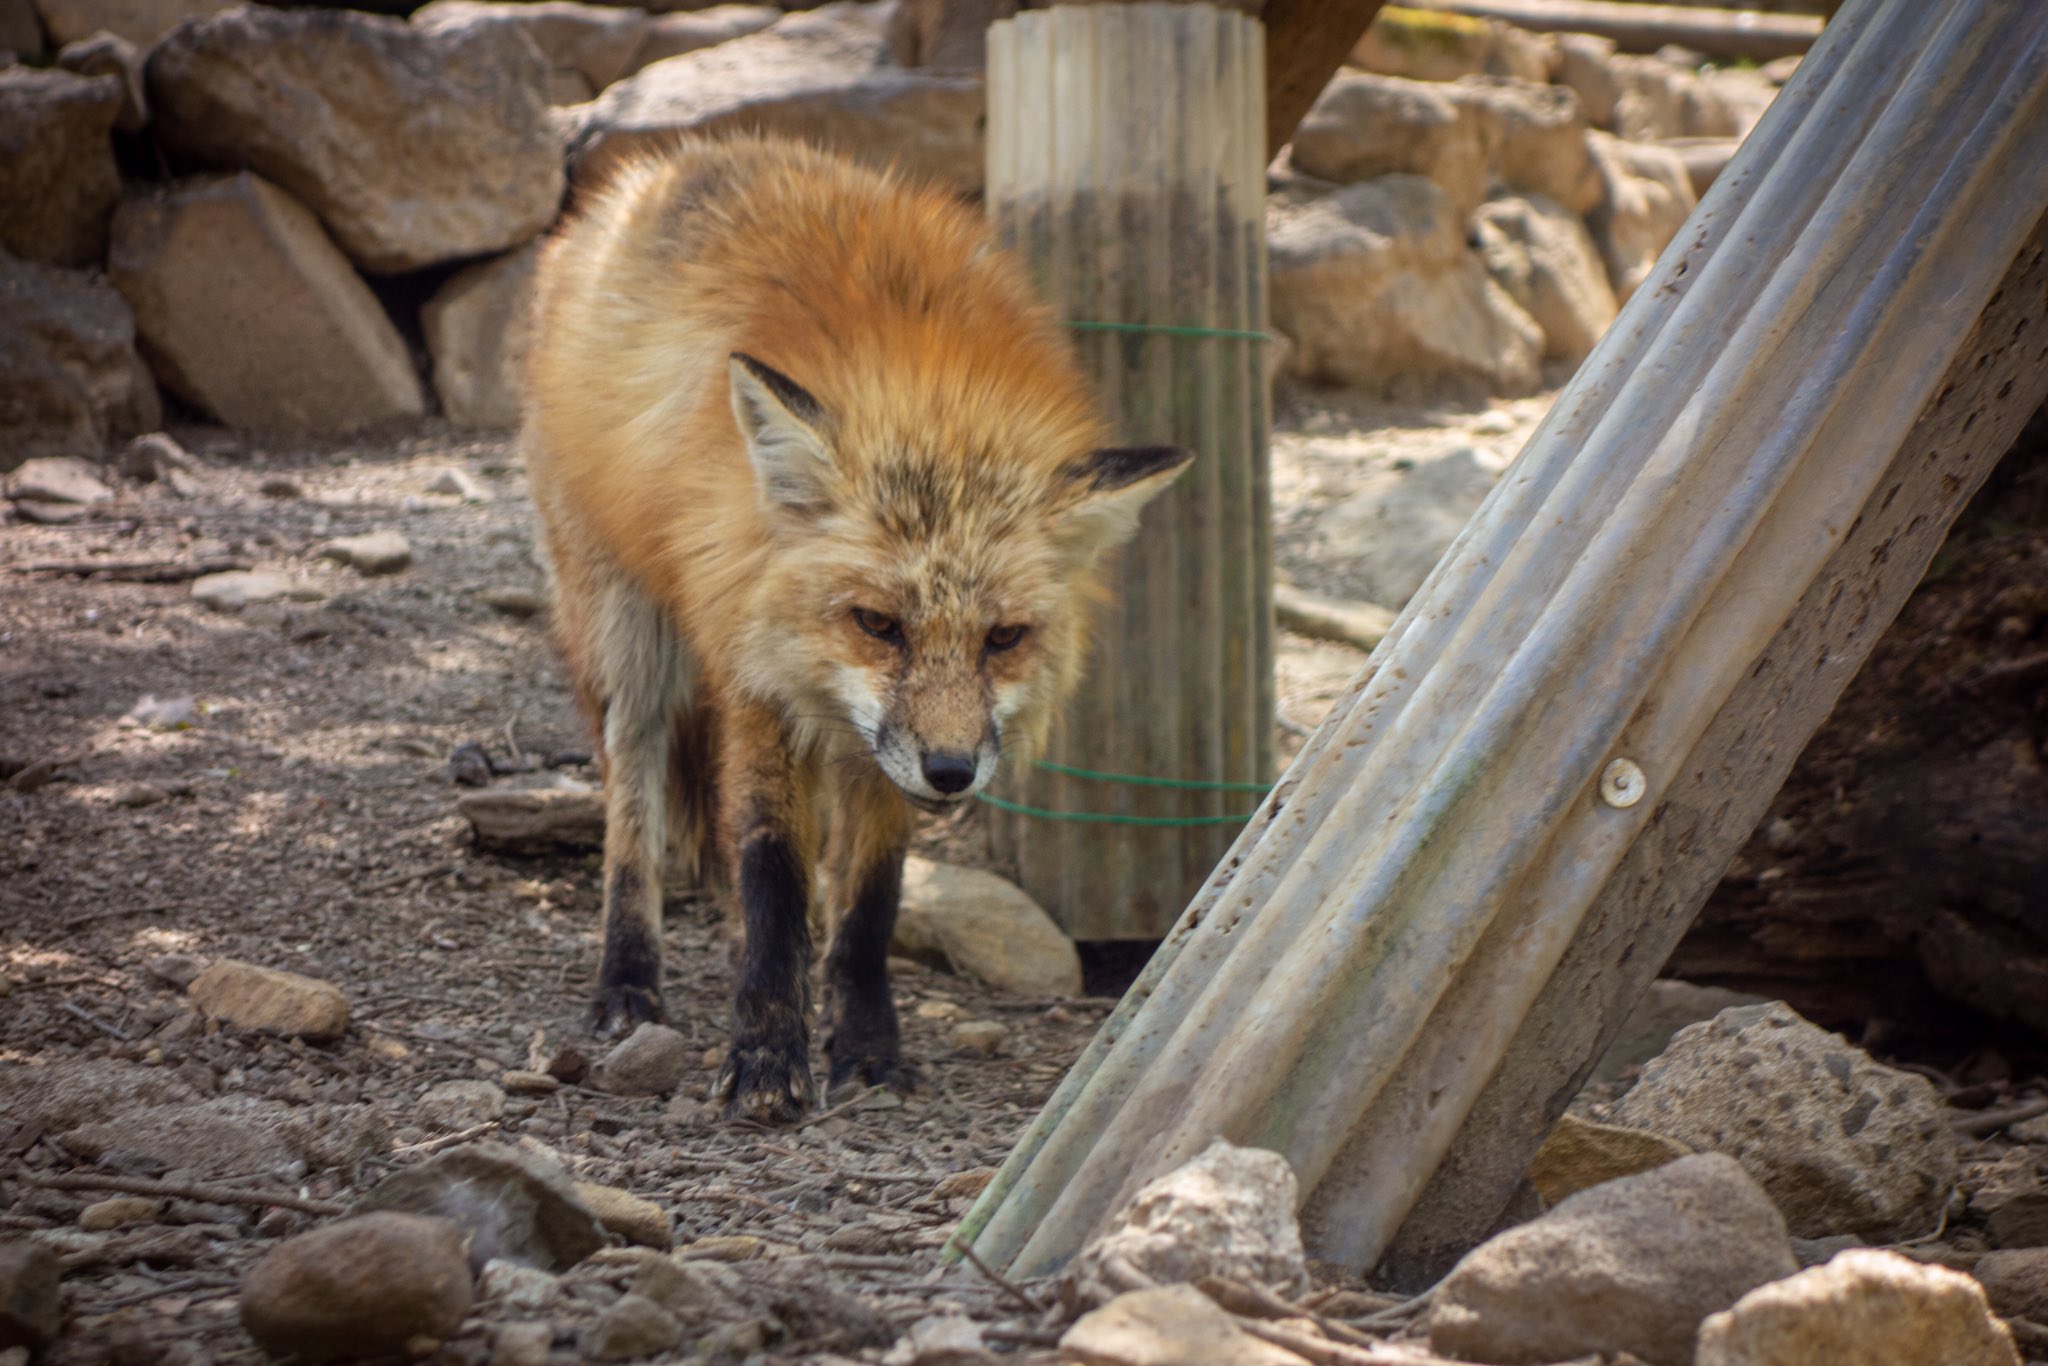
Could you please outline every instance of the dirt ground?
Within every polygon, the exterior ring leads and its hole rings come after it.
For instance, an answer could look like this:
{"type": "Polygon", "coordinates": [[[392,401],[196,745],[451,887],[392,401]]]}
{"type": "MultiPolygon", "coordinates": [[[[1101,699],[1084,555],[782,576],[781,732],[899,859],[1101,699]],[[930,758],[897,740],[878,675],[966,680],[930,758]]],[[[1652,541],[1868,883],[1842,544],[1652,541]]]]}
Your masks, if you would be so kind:
{"type": "MultiPolygon", "coordinates": [[[[71,1104],[121,1123],[142,1103],[244,1098],[216,1115],[229,1129],[138,1137],[92,1155],[45,1134],[32,1106],[0,1116],[0,1231],[41,1230],[65,1245],[68,1330],[52,1361],[253,1360],[258,1353],[235,1322],[237,1276],[308,1215],[261,1205],[175,1198],[137,1225],[78,1232],[79,1211],[111,1191],[46,1189],[35,1182],[66,1171],[215,1184],[342,1202],[449,1139],[416,1111],[422,1091],[449,1078],[496,1078],[571,1047],[598,1052],[581,1019],[597,960],[598,871],[594,855],[519,861],[478,854],[456,809],[448,756],[474,742],[501,768],[595,780],[589,746],[544,626],[519,600],[542,591],[523,479],[508,442],[432,429],[323,446],[278,446],[199,429],[176,432],[199,464],[188,492],[109,476],[118,496],[69,526],[0,525],[0,1065],[0,1087],[56,1064],[71,1104]],[[354,1013],[347,1037],[323,1048],[219,1028],[190,1009],[181,988],[192,960],[224,956],[300,972],[340,985],[354,1013]],[[306,598],[218,613],[193,601],[188,578],[200,565],[280,569],[303,581],[306,598]],[[412,567],[370,578],[316,553],[331,538],[380,529],[409,538],[412,567]],[[482,500],[430,491],[451,468],[471,475],[482,500]],[[194,702],[185,721],[149,725],[147,703],[194,702]]],[[[995,1325],[1026,1352],[1051,1340],[1006,1293],[969,1268],[940,1268],[934,1251],[1108,1009],[1107,999],[1010,1000],[964,978],[900,962],[897,979],[909,1053],[924,1064],[925,1088],[778,1132],[718,1122],[703,1101],[724,1035],[731,974],[716,913],[685,900],[670,907],[665,989],[674,1023],[702,1058],[672,1100],[621,1098],[576,1086],[511,1100],[494,1136],[547,1144],[583,1179],[625,1187],[672,1212],[679,1242],[739,1236],[761,1243],[706,1244],[724,1256],[767,1254],[812,1281],[841,1283],[887,1327],[851,1330],[828,1314],[726,1344],[796,1361],[878,1348],[919,1317],[954,1307],[995,1325]],[[996,1019],[1010,1032],[996,1057],[949,1052],[946,1035],[957,1019],[996,1019]]],[[[1366,408],[1297,397],[1285,405],[1274,457],[1283,572],[1312,587],[1305,526],[1351,479],[1484,431],[1511,452],[1544,409],[1540,398],[1485,412],[1366,408]]],[[[1364,656],[1352,648],[1285,636],[1281,661],[1281,751],[1290,754],[1364,656]]],[[[570,1274],[551,1307],[560,1359],[574,1358],[584,1324],[620,1293],[631,1267],[601,1259],[570,1274]]],[[[485,1360],[489,1325],[520,1313],[486,1299],[441,1360],[485,1360]]],[[[927,832],[927,849],[956,856],[978,844],[970,827],[927,832]]]]}

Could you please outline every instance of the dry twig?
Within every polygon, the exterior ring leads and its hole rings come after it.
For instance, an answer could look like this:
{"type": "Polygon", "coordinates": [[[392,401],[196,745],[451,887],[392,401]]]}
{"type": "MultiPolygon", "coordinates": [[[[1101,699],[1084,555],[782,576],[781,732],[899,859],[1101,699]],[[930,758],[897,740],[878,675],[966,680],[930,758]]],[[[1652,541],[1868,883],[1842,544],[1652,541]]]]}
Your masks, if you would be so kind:
{"type": "Polygon", "coordinates": [[[93,1173],[46,1175],[31,1174],[23,1178],[31,1185],[56,1190],[110,1191],[163,1198],[186,1199],[209,1203],[258,1207],[275,1206],[321,1216],[339,1215],[347,1212],[347,1206],[335,1202],[312,1199],[285,1192],[266,1190],[248,1190],[198,1183],[177,1183],[93,1173]]]}

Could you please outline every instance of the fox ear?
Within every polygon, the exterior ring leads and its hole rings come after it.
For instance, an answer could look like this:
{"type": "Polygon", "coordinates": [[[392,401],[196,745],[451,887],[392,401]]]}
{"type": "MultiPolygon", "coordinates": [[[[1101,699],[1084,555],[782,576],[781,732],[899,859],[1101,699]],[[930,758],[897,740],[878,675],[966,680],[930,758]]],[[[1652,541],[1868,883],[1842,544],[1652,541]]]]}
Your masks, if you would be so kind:
{"type": "Polygon", "coordinates": [[[1126,541],[1135,533],[1143,506],[1170,484],[1195,458],[1193,451],[1173,446],[1102,448],[1069,465],[1064,472],[1078,491],[1071,515],[1076,532],[1093,550],[1103,550],[1126,541]]]}
{"type": "Polygon", "coordinates": [[[794,511],[815,511],[829,504],[833,463],[826,435],[828,419],[817,399],[788,376],[750,356],[735,352],[729,359],[729,386],[735,419],[746,444],[760,491],[769,504],[794,511]]]}

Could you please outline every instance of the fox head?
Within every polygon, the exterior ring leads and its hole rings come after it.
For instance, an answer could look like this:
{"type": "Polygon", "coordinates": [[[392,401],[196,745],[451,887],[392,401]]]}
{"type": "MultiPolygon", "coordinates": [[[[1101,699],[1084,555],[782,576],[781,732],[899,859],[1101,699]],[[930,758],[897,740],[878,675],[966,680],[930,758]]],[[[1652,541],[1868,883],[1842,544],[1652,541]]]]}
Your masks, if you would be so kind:
{"type": "MultiPolygon", "coordinates": [[[[1177,447],[1093,448],[1093,418],[1057,402],[1048,421],[990,416],[964,426],[911,421],[871,401],[837,413],[791,377],[748,355],[735,353],[728,366],[731,400],[774,549],[761,588],[774,607],[774,626],[751,631],[754,679],[741,681],[780,699],[799,727],[861,746],[906,798],[926,811],[946,809],[986,788],[1005,752],[1036,749],[1057,704],[1079,678],[1100,555],[1133,535],[1141,508],[1189,464],[1193,453],[1177,447]]],[[[955,407],[999,408],[1000,396],[956,397],[955,407]]]]}

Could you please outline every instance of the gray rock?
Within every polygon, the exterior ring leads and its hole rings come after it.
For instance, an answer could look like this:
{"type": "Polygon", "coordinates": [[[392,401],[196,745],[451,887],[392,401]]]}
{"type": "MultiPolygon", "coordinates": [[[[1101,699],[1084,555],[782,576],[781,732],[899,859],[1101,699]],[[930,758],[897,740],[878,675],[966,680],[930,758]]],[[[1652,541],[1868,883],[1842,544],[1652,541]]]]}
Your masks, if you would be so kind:
{"type": "Polygon", "coordinates": [[[122,111],[123,87],[119,79],[19,66],[0,70],[0,249],[26,259],[61,266],[86,266],[104,258],[109,220],[121,192],[109,134],[122,111]]]}
{"type": "Polygon", "coordinates": [[[96,451],[110,442],[157,425],[162,420],[158,390],[137,349],[135,319],[127,302],[105,280],[90,274],[20,260],[0,250],[0,470],[36,453],[96,451]]]}
{"type": "Polygon", "coordinates": [[[1479,207],[1473,225],[1488,272],[1544,331],[1543,359],[1577,363],[1585,358],[1616,315],[1617,306],[1601,256],[1579,216],[1541,195],[1524,198],[1496,198],[1479,207]]]}
{"type": "Polygon", "coordinates": [[[632,74],[656,62],[720,44],[765,29],[782,18],[782,11],[774,6],[751,4],[720,4],[698,11],[657,15],[650,21],[641,45],[624,74],[632,74]]]}
{"type": "Polygon", "coordinates": [[[648,1299],[687,1322],[696,1323],[737,1318],[747,1311],[745,1285],[739,1275],[722,1264],[705,1261],[679,1261],[665,1257],[651,1257],[642,1262],[631,1286],[632,1293],[648,1299]]]}
{"type": "Polygon", "coordinates": [[[1118,1258],[1159,1284],[1192,1282],[1206,1275],[1219,1275],[1270,1287],[1298,1290],[1307,1284],[1305,1256],[1295,1215],[1299,1195],[1297,1181],[1285,1158],[1268,1150],[1238,1147],[1218,1138],[1196,1158],[1145,1185],[1078,1254],[1071,1267],[1072,1284],[1080,1303],[1103,1304],[1124,1290],[1105,1269],[1118,1258]]]}
{"type": "Polygon", "coordinates": [[[571,137],[574,178],[581,184],[603,174],[621,156],[664,145],[680,133],[767,132],[799,137],[871,165],[898,164],[906,173],[971,193],[980,191],[983,175],[983,88],[978,74],[903,70],[886,64],[882,36],[861,14],[862,6],[841,3],[786,16],[767,29],[647,66],[576,112],[571,137]]]}
{"type": "Polygon", "coordinates": [[[1395,606],[1403,604],[1417,589],[1491,489],[1504,466],[1498,455],[1481,447],[1459,446],[1434,456],[1358,479],[1355,491],[1325,510],[1314,523],[1316,554],[1361,597],[1395,606]]]}
{"type": "Polygon", "coordinates": [[[435,1215],[453,1220],[471,1235],[471,1262],[480,1267],[494,1258],[505,1258],[553,1272],[565,1271],[605,1244],[604,1231],[576,1194],[569,1174],[558,1164],[529,1151],[498,1143],[475,1142],[440,1153],[382,1180],[358,1203],[359,1212],[390,1210],[435,1215]]]}
{"type": "Polygon", "coordinates": [[[1487,273],[1481,259],[1468,247],[1465,220],[1450,198],[1429,179],[1397,173],[1351,185],[1305,204],[1275,207],[1268,222],[1272,324],[1295,344],[1289,367],[1301,379],[1352,386],[1392,397],[1455,388],[1483,395],[1529,392],[1537,383],[1544,332],[1487,273]]]}
{"type": "Polygon", "coordinates": [[[1599,128],[1612,130],[1616,106],[1621,94],[1621,84],[1612,64],[1618,47],[1613,39],[1593,34],[1566,33],[1557,35],[1558,56],[1557,83],[1576,94],[1590,124],[1599,128]]]}
{"type": "Polygon", "coordinates": [[[319,591],[276,569],[228,569],[222,573],[205,573],[193,581],[193,601],[217,612],[237,612],[256,602],[275,602],[284,598],[319,598],[319,591]]]}
{"type": "Polygon", "coordinates": [[[529,619],[547,611],[548,599],[545,593],[531,589],[511,586],[492,586],[479,591],[477,597],[483,604],[504,615],[519,619],[529,619]]]}
{"type": "Polygon", "coordinates": [[[553,1273],[514,1261],[500,1258],[487,1261],[477,1279],[477,1298],[493,1301],[505,1307],[525,1311],[537,1311],[547,1308],[560,1294],[560,1282],[553,1273]]]}
{"type": "Polygon", "coordinates": [[[1673,979],[1657,979],[1631,1011],[1589,1080],[1595,1084],[1615,1081],[1630,1069],[1638,1069],[1665,1051],[1675,1034],[1686,1026],[1708,1020],[1730,1007],[1765,1004],[1766,998],[1721,987],[1705,986],[1673,979]]]}
{"type": "Polygon", "coordinates": [[[554,1337],[553,1325],[544,1321],[502,1323],[493,1330],[490,1366],[548,1366],[554,1337]]]}
{"type": "Polygon", "coordinates": [[[585,1349],[593,1359],[604,1361],[632,1360],[653,1355],[677,1346],[681,1340],[681,1326],[673,1316],[652,1301],[628,1292],[603,1312],[588,1334],[585,1349]]]}
{"type": "Polygon", "coordinates": [[[455,1079],[434,1084],[422,1095],[414,1112],[424,1123],[445,1130],[460,1130],[503,1117],[506,1105],[506,1094],[497,1084],[477,1079],[455,1079]]]}
{"type": "Polygon", "coordinates": [[[513,428],[520,420],[521,372],[531,337],[529,305],[539,245],[531,244],[505,256],[465,268],[449,279],[424,306],[422,320],[433,365],[433,381],[447,417],[458,425],[477,428],[513,428]]]}
{"type": "Polygon", "coordinates": [[[145,961],[144,968],[151,978],[180,990],[184,989],[208,967],[208,960],[194,955],[182,953],[167,953],[154,956],[145,961]]]}
{"type": "Polygon", "coordinates": [[[455,496],[468,503],[482,503],[490,501],[490,492],[468,471],[458,466],[452,466],[443,470],[426,488],[429,493],[455,496]]]}
{"type": "Polygon", "coordinates": [[[49,1245],[29,1239],[15,1238],[0,1242],[0,1350],[24,1348],[34,1353],[51,1344],[61,1327],[60,1270],[57,1254],[49,1245]]]}
{"type": "Polygon", "coordinates": [[[321,979],[231,959],[214,961],[186,990],[197,1007],[237,1027],[321,1042],[337,1039],[346,1031],[349,1019],[348,1001],[339,988],[321,979]]]}
{"type": "Polygon", "coordinates": [[[1447,198],[1454,216],[1470,212],[1484,197],[1488,173],[1487,152],[1475,107],[1459,101],[1448,85],[1342,71],[1324,89],[1294,134],[1290,155],[1293,167],[1319,178],[1346,184],[1402,172],[1430,180],[1447,198]]]}
{"type": "Polygon", "coordinates": [[[112,1119],[78,1125],[62,1136],[65,1149],[83,1159],[93,1161],[112,1156],[146,1160],[152,1165],[207,1177],[259,1171],[282,1172],[304,1163],[298,1148],[288,1139],[295,1119],[291,1106],[247,1096],[228,1095],[199,1101],[135,1107],[112,1119]]]}
{"type": "Polygon", "coordinates": [[[318,552],[321,557],[340,561],[366,576],[382,576],[400,572],[412,565],[413,556],[409,541],[400,533],[389,529],[335,539],[322,546],[318,552]]]}
{"type": "Polygon", "coordinates": [[[1061,1336],[1059,1345],[1065,1359],[1091,1366],[1302,1366],[1303,1357],[1254,1337],[1198,1289],[1187,1285],[1172,1285],[1126,1293],[1083,1316],[1061,1336]]]}
{"type": "Polygon", "coordinates": [[[61,46],[85,40],[102,31],[114,34],[146,51],[168,31],[186,19],[205,16],[226,8],[238,0],[35,0],[53,42],[61,46]]]}
{"type": "Polygon", "coordinates": [[[305,206],[267,181],[246,174],[182,181],[126,201],[115,217],[109,275],[135,311],[136,325],[152,367],[166,387],[235,427],[278,432],[344,432],[380,421],[421,416],[426,403],[406,345],[375,298],[305,206]]]}
{"type": "Polygon", "coordinates": [[[639,9],[566,0],[529,0],[523,3],[505,3],[500,0],[433,0],[410,15],[413,26],[429,30],[502,27],[526,35],[553,70],[577,73],[593,91],[602,89],[626,74],[650,24],[646,12],[639,9]]]}
{"type": "Polygon", "coordinates": [[[123,718],[124,722],[154,730],[171,731],[186,729],[198,724],[199,714],[196,699],[193,695],[174,696],[159,699],[153,694],[144,694],[123,718]]]}
{"type": "Polygon", "coordinates": [[[1990,1252],[1979,1258],[1971,1271],[1984,1289],[1990,1304],[1997,1313],[2008,1318],[2025,1317],[2037,1322],[2048,1323],[2048,1246],[1990,1252]]]}
{"type": "Polygon", "coordinates": [[[595,1083],[601,1088],[619,1094],[665,1094],[673,1090],[689,1068],[692,1053],[684,1036],[672,1028],[651,1022],[644,1022],[611,1049],[600,1062],[595,1083]]]}
{"type": "Polygon", "coordinates": [[[1683,157],[1669,148],[1626,142],[1595,131],[1587,133],[1587,148],[1601,185],[1599,198],[1586,214],[1587,227],[1601,252],[1616,299],[1623,304],[1648,273],[1698,201],[1683,157]]]}
{"type": "Polygon", "coordinates": [[[1495,1236],[1465,1256],[1438,1286],[1428,1315],[1429,1346],[1440,1354],[1508,1366],[1555,1362],[1593,1353],[1631,1353],[1654,1366],[1689,1366],[1700,1320],[1731,1305],[1752,1288],[1796,1271],[1783,1220],[1761,1188],[1733,1160],[1717,1154],[1702,1154],[1585,1190],[1536,1220],[1495,1236]]]}
{"type": "Polygon", "coordinates": [[[135,43],[114,33],[98,32],[89,37],[66,45],[56,56],[55,63],[58,68],[83,76],[115,78],[121,82],[122,102],[113,127],[124,133],[139,133],[149,120],[142,74],[143,52],[135,43]]]}
{"type": "Polygon", "coordinates": [[[1933,1227],[1957,1174],[1957,1147],[1944,1105],[1929,1080],[1888,1068],[1776,1002],[1724,1010],[1711,1021],[1683,1029],[1611,1113],[1612,1122],[1665,1134],[1701,1151],[1725,1153],[1741,1162],[1772,1196],[1795,1234],[1809,1238],[1850,1231],[1873,1241],[1915,1236],[1933,1227]]]}
{"type": "Polygon", "coordinates": [[[1322,93],[1294,135],[1291,156],[1294,167],[1323,179],[1349,183],[1394,173],[1418,174],[1438,184],[1461,216],[1479,206],[1492,182],[1554,200],[1579,213],[1596,201],[1599,189],[1585,146],[1586,119],[1575,98],[1563,89],[1494,77],[1476,77],[1447,84],[1419,82],[1355,72],[1339,74],[1322,93]]]}
{"type": "Polygon", "coordinates": [[[25,461],[7,482],[10,497],[65,503],[93,504],[110,500],[114,494],[101,479],[97,467],[86,461],[73,457],[43,457],[25,461]]]}
{"type": "Polygon", "coordinates": [[[168,1069],[102,1059],[74,1059],[42,1065],[0,1064],[0,1094],[7,1098],[9,1117],[32,1122],[49,1134],[62,1134],[81,1125],[114,1118],[144,1107],[187,1101],[195,1097],[192,1086],[168,1069]]]}
{"type": "Polygon", "coordinates": [[[129,477],[146,482],[170,479],[180,473],[191,475],[198,469],[198,462],[173,438],[160,430],[137,436],[122,450],[119,463],[122,472],[129,477]]]}
{"type": "Polygon", "coordinates": [[[891,944],[896,953],[915,958],[932,958],[1005,992],[1029,998],[1079,995],[1083,981],[1077,949],[1036,901],[1012,883],[986,871],[912,857],[906,860],[900,912],[891,944]]]}
{"type": "Polygon", "coordinates": [[[527,241],[556,216],[564,186],[559,140],[547,113],[545,59],[516,27],[485,25],[430,28],[346,10],[283,11],[250,4],[180,28],[150,53],[146,77],[159,140],[178,153],[204,161],[246,167],[285,188],[315,211],[350,258],[372,272],[392,272],[507,249],[527,241]]]}
{"type": "Polygon", "coordinates": [[[460,1228],[446,1220],[399,1213],[378,1213],[343,1220],[286,1240],[268,1253],[243,1279],[240,1309],[242,1325],[266,1352],[311,1363],[399,1353],[415,1338],[446,1339],[458,1329],[472,1302],[473,1287],[460,1228]]]}
{"type": "Polygon", "coordinates": [[[126,809],[139,809],[153,806],[168,800],[169,794],[162,788],[154,784],[142,781],[131,781],[118,784],[110,795],[111,804],[126,809]]]}
{"type": "Polygon", "coordinates": [[[1876,1249],[1845,1250],[1827,1263],[1748,1292],[1728,1310],[1710,1315],[1699,1329],[1696,1366],[1807,1366],[1839,1362],[1870,1366],[2020,1366],[2010,1330],[1991,1315],[1982,1289],[1967,1275],[1876,1249]]]}

